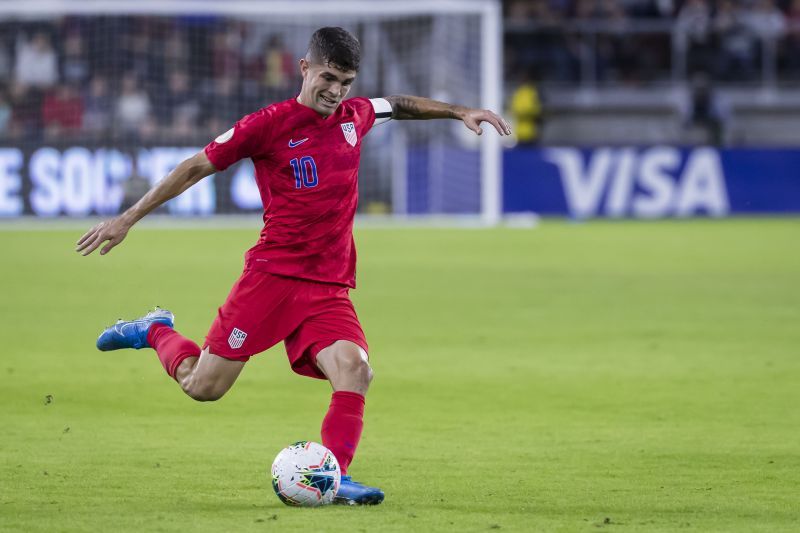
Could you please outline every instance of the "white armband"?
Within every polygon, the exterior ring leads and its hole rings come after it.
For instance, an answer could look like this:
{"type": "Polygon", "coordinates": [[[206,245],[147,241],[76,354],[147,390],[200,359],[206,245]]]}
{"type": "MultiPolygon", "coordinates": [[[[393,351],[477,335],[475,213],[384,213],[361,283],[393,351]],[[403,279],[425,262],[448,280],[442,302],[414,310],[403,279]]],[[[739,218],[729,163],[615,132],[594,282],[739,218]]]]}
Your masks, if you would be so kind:
{"type": "Polygon", "coordinates": [[[369,99],[373,106],[375,113],[375,121],[373,126],[389,121],[392,117],[392,106],[386,99],[382,98],[369,99]]]}

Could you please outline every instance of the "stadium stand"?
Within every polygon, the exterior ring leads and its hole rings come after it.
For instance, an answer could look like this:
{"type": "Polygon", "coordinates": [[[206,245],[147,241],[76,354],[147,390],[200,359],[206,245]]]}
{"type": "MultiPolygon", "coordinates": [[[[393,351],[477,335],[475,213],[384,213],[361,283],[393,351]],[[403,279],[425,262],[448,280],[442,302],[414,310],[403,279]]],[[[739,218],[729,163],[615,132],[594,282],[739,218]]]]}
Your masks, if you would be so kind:
{"type": "Polygon", "coordinates": [[[794,88],[800,78],[800,0],[777,2],[770,0],[745,1],[673,0],[536,0],[505,2],[505,41],[507,90],[511,96],[524,78],[535,77],[543,105],[540,144],[659,143],[741,145],[796,145],[797,103],[794,88]]]}
{"type": "MultiPolygon", "coordinates": [[[[582,144],[629,141],[734,144],[742,142],[793,143],[789,129],[799,111],[790,84],[800,80],[800,1],[658,0],[510,0],[504,3],[506,94],[508,104],[525,78],[537,80],[535,97],[544,103],[538,142],[582,144]]],[[[57,138],[65,132],[73,138],[105,138],[150,141],[166,138],[199,141],[214,135],[263,100],[280,100],[293,94],[294,58],[278,35],[255,35],[247,22],[221,18],[192,20],[145,17],[71,17],[42,21],[6,21],[0,24],[0,136],[9,140],[38,141],[57,138]],[[125,74],[118,75],[120,60],[125,74]]],[[[372,87],[380,92],[380,80],[372,87]]]]}

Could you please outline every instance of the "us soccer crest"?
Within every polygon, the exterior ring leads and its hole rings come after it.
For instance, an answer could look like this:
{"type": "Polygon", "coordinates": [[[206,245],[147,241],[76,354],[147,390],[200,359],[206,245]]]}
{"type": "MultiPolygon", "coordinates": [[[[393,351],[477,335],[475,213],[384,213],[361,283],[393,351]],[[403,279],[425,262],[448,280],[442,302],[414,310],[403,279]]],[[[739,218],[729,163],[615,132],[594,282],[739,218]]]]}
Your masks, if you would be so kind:
{"type": "Polygon", "coordinates": [[[237,349],[241,347],[247,335],[245,332],[237,328],[234,328],[228,340],[229,346],[233,349],[237,349]]]}
{"type": "Polygon", "coordinates": [[[341,124],[341,128],[343,132],[344,136],[346,140],[351,146],[355,146],[357,142],[357,135],[355,127],[353,122],[349,122],[341,124]]]}

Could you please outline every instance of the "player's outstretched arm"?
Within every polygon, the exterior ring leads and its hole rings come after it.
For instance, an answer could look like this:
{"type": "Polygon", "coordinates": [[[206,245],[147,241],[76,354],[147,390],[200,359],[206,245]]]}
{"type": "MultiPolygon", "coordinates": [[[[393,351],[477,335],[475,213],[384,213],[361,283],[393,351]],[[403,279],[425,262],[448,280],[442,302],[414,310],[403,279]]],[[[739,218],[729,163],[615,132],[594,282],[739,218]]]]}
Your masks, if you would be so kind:
{"type": "Polygon", "coordinates": [[[462,120],[466,126],[478,135],[482,135],[481,122],[488,122],[495,128],[500,135],[511,135],[511,129],[505,120],[491,110],[477,109],[451,104],[417,96],[399,95],[384,97],[392,105],[392,118],[398,120],[415,119],[420,120],[446,118],[462,120]]]}
{"type": "Polygon", "coordinates": [[[108,243],[100,250],[100,254],[104,255],[123,240],[132,226],[147,214],[169,200],[177,196],[205,177],[216,172],[216,169],[208,159],[203,150],[195,155],[183,161],[161,181],[147,192],[137,203],[115,218],[97,224],[84,234],[77,243],[76,251],[84,256],[88,255],[107,241],[108,243]]]}

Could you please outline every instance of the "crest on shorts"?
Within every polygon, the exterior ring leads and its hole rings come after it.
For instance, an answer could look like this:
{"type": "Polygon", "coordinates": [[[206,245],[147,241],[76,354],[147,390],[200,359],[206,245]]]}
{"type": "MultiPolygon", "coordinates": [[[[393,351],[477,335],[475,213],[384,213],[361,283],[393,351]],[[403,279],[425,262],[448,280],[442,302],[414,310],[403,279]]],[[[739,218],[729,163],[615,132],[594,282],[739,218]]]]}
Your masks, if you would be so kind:
{"type": "Polygon", "coordinates": [[[346,141],[352,146],[355,146],[357,142],[357,135],[355,127],[353,122],[341,123],[341,126],[346,141]]]}
{"type": "Polygon", "coordinates": [[[233,349],[237,349],[242,346],[247,334],[238,328],[234,328],[231,334],[228,339],[229,346],[233,349]]]}

